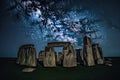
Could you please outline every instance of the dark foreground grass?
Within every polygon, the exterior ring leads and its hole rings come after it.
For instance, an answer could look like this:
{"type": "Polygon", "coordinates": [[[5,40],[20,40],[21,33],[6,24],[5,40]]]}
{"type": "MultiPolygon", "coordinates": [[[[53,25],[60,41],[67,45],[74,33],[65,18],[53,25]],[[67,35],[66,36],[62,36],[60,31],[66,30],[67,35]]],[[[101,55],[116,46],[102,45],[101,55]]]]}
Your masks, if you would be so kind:
{"type": "Polygon", "coordinates": [[[113,58],[112,63],[113,61],[113,65],[114,66],[110,67],[103,65],[97,65],[92,67],[82,66],[80,65],[74,68],[64,68],[59,66],[55,68],[47,68],[41,67],[38,63],[38,65],[35,71],[31,73],[23,73],[22,70],[24,67],[22,66],[20,66],[15,63],[15,59],[0,59],[0,80],[120,80],[120,58],[113,58]]]}

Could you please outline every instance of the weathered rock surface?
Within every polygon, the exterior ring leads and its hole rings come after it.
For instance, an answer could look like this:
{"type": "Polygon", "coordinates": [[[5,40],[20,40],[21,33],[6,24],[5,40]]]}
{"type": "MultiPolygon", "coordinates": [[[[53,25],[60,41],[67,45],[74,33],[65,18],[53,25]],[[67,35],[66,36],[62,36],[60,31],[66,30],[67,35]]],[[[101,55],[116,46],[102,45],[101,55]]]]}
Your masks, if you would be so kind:
{"type": "Polygon", "coordinates": [[[54,50],[52,49],[54,48],[48,47],[45,48],[45,53],[44,57],[43,62],[44,67],[56,67],[55,54],[54,50]]]}
{"type": "Polygon", "coordinates": [[[85,36],[84,39],[84,49],[83,47],[84,51],[84,55],[85,63],[84,64],[88,66],[94,66],[95,65],[93,53],[92,48],[91,39],[89,37],[85,36]]]}
{"type": "Polygon", "coordinates": [[[36,51],[34,47],[34,45],[30,44],[26,44],[28,45],[23,45],[19,48],[17,61],[16,62],[17,64],[24,65],[32,67],[35,67],[37,64],[36,55],[36,51]]]}
{"type": "Polygon", "coordinates": [[[63,67],[73,67],[77,66],[76,57],[75,59],[75,55],[76,54],[72,53],[72,51],[66,48],[64,49],[63,50],[63,67]]]}
{"type": "Polygon", "coordinates": [[[22,65],[26,65],[26,57],[27,57],[25,49],[21,47],[18,52],[17,58],[18,56],[16,63],[22,65]]]}
{"type": "Polygon", "coordinates": [[[76,49],[77,60],[78,64],[83,64],[84,62],[83,52],[82,49],[76,49]]]}
{"type": "Polygon", "coordinates": [[[71,42],[51,42],[50,44],[49,42],[45,50],[45,54],[44,58],[43,63],[45,67],[55,67],[56,65],[56,63],[54,62],[59,62],[64,64],[62,64],[64,68],[65,67],[72,67],[77,66],[76,58],[74,50],[71,44],[69,43],[71,42]],[[63,55],[57,55],[56,57],[57,57],[55,61],[55,56],[54,48],[52,47],[61,47],[61,46],[65,48],[67,48],[68,52],[69,50],[70,55],[68,56],[65,55],[67,54],[63,54],[65,53],[63,49],[63,52],[62,51],[63,55]],[[66,61],[67,59],[67,63],[66,61]]]}
{"type": "Polygon", "coordinates": [[[63,53],[61,52],[57,53],[56,54],[56,61],[58,65],[61,65],[63,60],[63,53]]]}
{"type": "Polygon", "coordinates": [[[93,52],[95,60],[96,63],[99,64],[104,64],[104,58],[103,60],[102,50],[99,46],[98,44],[94,44],[92,45],[93,49],[93,52]]]}
{"type": "Polygon", "coordinates": [[[44,51],[40,51],[38,55],[38,61],[43,61],[44,54],[45,52],[44,51]]]}
{"type": "Polygon", "coordinates": [[[36,52],[35,48],[29,48],[28,53],[26,65],[29,66],[35,67],[37,65],[36,56],[36,52]]]}
{"type": "Polygon", "coordinates": [[[107,58],[104,63],[105,63],[106,66],[110,66],[111,68],[112,64],[112,59],[111,58],[107,58]]]}
{"type": "Polygon", "coordinates": [[[25,68],[21,71],[24,72],[32,72],[36,70],[36,68],[25,68]]]}

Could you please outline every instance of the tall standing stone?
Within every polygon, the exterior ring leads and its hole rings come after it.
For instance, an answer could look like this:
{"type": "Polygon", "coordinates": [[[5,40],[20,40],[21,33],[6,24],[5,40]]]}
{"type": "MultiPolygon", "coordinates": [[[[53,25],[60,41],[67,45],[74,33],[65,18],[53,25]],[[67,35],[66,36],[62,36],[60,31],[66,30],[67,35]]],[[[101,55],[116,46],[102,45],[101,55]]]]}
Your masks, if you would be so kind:
{"type": "Polygon", "coordinates": [[[84,52],[85,64],[89,66],[94,66],[95,64],[93,54],[92,48],[91,39],[89,37],[85,36],[84,39],[84,52]]]}
{"type": "Polygon", "coordinates": [[[35,67],[37,64],[36,56],[36,52],[35,48],[29,48],[28,51],[27,61],[26,65],[31,67],[35,67]]]}
{"type": "Polygon", "coordinates": [[[100,54],[102,59],[104,60],[102,48],[100,47],[98,47],[100,54]]]}
{"type": "Polygon", "coordinates": [[[67,47],[63,49],[63,67],[73,67],[77,66],[76,58],[75,57],[75,53],[74,55],[73,50],[72,52],[70,48],[69,50],[69,46],[67,49],[67,47]]]}
{"type": "Polygon", "coordinates": [[[62,52],[58,52],[60,53],[56,53],[56,61],[58,65],[61,65],[63,60],[63,56],[62,52]]]}
{"type": "Polygon", "coordinates": [[[44,60],[43,58],[43,63],[44,67],[56,67],[55,54],[54,50],[52,50],[54,49],[50,47],[46,47],[45,51],[44,60]]]}
{"type": "Polygon", "coordinates": [[[79,64],[83,64],[84,62],[83,52],[82,49],[76,49],[77,61],[79,64]]]}
{"type": "Polygon", "coordinates": [[[38,55],[38,61],[42,62],[43,60],[44,54],[45,52],[44,51],[40,51],[38,55]]]}
{"type": "Polygon", "coordinates": [[[18,53],[18,54],[17,58],[18,56],[17,61],[16,63],[22,65],[26,65],[26,59],[27,55],[25,49],[21,47],[20,46],[18,53]]]}
{"type": "Polygon", "coordinates": [[[18,56],[17,61],[16,63],[21,65],[25,65],[31,67],[35,67],[37,65],[36,56],[36,51],[33,44],[29,44],[25,45],[22,45],[19,49],[18,54],[17,58],[18,56]]]}
{"type": "Polygon", "coordinates": [[[95,59],[95,62],[98,64],[104,64],[104,62],[102,54],[102,50],[99,46],[98,44],[93,44],[92,47],[93,47],[93,51],[95,59]]]}

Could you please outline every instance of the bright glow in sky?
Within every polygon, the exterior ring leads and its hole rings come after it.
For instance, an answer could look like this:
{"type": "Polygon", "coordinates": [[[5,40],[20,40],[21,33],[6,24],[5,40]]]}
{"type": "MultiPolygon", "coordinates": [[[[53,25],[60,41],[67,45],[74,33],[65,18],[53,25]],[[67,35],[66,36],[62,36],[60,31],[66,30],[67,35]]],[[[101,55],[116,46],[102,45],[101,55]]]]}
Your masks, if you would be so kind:
{"type": "MultiPolygon", "coordinates": [[[[62,11],[58,9],[57,11],[55,10],[51,10],[52,6],[55,6],[56,4],[52,2],[48,2],[50,3],[46,5],[42,5],[41,2],[36,1],[38,0],[32,1],[33,0],[29,0],[25,1],[19,2],[19,5],[17,6],[21,5],[23,6],[21,10],[23,10],[24,9],[28,15],[29,19],[24,18],[24,19],[26,23],[31,23],[30,26],[32,27],[27,27],[28,30],[26,31],[27,35],[30,35],[33,40],[38,41],[46,40],[47,42],[54,41],[61,41],[68,42],[68,41],[72,43],[74,47],[75,46],[79,46],[83,45],[78,43],[82,43],[78,41],[83,41],[78,39],[83,39],[83,37],[87,35],[88,36],[95,40],[96,42],[100,42],[101,39],[102,41],[102,36],[103,36],[101,32],[99,31],[102,31],[102,28],[98,28],[102,26],[97,27],[100,24],[94,21],[95,20],[99,19],[99,17],[95,17],[97,16],[91,12],[92,11],[86,10],[82,12],[77,12],[76,9],[78,8],[74,7],[67,12],[67,13],[62,14],[62,11]],[[62,15],[58,15],[57,12],[61,13],[62,15]],[[58,18],[58,16],[63,16],[62,18],[58,18]]],[[[60,3],[64,3],[65,2],[63,1],[58,2],[60,3]]],[[[21,14],[26,15],[23,11],[22,11],[23,13],[21,14]]],[[[62,4],[64,5],[66,4],[62,4]]],[[[81,10],[81,7],[80,8],[81,10]]]]}
{"type": "Polygon", "coordinates": [[[2,5],[0,5],[0,21],[1,29],[0,34],[2,37],[0,40],[1,48],[0,52],[4,53],[8,53],[10,56],[9,51],[13,50],[13,55],[16,55],[18,47],[23,44],[31,43],[35,44],[37,51],[43,50],[45,46],[48,42],[57,41],[70,41],[75,48],[82,47],[83,45],[83,37],[86,35],[92,38],[93,43],[99,43],[103,48],[105,56],[106,55],[119,55],[120,51],[119,49],[120,45],[119,40],[120,26],[119,28],[120,22],[119,24],[120,19],[119,14],[120,14],[119,5],[117,1],[115,0],[105,0],[104,2],[100,0],[91,0],[52,0],[54,1],[48,0],[13,0],[9,1],[5,0],[3,1],[1,0],[2,5]],[[18,1],[16,2],[13,1],[18,1]]]}

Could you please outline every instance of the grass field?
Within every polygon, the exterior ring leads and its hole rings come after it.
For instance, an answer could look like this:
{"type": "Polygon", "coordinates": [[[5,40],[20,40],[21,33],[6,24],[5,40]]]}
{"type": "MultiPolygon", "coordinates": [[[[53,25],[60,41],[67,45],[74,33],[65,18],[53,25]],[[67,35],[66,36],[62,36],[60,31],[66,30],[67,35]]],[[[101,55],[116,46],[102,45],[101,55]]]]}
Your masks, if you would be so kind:
{"type": "Polygon", "coordinates": [[[46,68],[42,67],[38,64],[37,68],[34,72],[30,73],[24,73],[22,72],[23,66],[20,66],[15,63],[15,59],[1,58],[0,59],[0,80],[120,80],[120,57],[118,58],[112,58],[112,60],[113,66],[111,67],[103,65],[97,65],[92,67],[82,66],[80,65],[74,68],[64,68],[59,66],[55,68],[46,68]]]}

